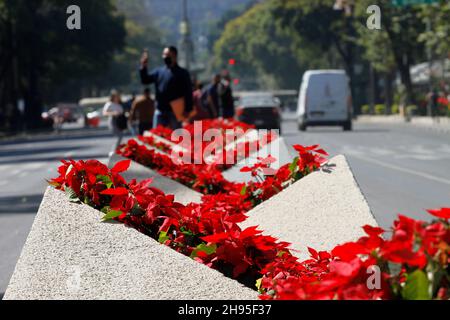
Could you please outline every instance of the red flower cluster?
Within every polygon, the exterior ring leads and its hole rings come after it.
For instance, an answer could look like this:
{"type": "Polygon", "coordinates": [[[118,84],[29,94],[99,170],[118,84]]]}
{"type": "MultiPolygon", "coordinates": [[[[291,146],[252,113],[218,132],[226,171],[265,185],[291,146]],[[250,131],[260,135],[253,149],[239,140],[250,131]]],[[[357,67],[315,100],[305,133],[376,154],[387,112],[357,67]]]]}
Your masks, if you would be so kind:
{"type": "MultiPolygon", "coordinates": [[[[180,143],[172,137],[173,130],[160,126],[149,131],[155,135],[165,138],[168,142],[179,145],[188,151],[190,155],[184,155],[184,159],[189,158],[191,163],[203,165],[214,163],[218,169],[222,171],[228,169],[239,161],[247,157],[252,153],[257,151],[265,145],[271,142],[277,138],[276,132],[268,132],[255,141],[248,141],[236,143],[232,148],[225,148],[226,145],[240,138],[250,130],[255,128],[250,125],[230,119],[215,119],[199,121],[194,124],[189,124],[183,128],[191,139],[184,140],[180,143]],[[206,131],[214,129],[220,132],[221,138],[219,139],[214,138],[212,142],[205,138],[206,131]],[[212,159],[204,160],[204,150],[212,151],[212,159]]],[[[138,138],[141,142],[170,154],[172,150],[172,145],[155,139],[150,136],[139,136],[138,138]]]]}
{"type": "MultiPolygon", "coordinates": [[[[450,207],[428,212],[441,220],[427,223],[402,216],[394,223],[392,239],[386,240],[382,237],[383,229],[367,226],[363,227],[368,236],[336,247],[329,252],[319,252],[309,248],[311,259],[301,262],[290,253],[289,244],[263,234],[255,226],[242,230],[238,224],[246,219],[246,213],[254,207],[318,168],[324,163],[327,153],[317,146],[306,147],[297,145],[298,157],[290,164],[284,166],[275,172],[267,172],[274,160],[271,156],[251,168],[244,168],[258,177],[257,181],[244,184],[226,182],[217,166],[176,164],[167,156],[131,140],[121,151],[122,155],[132,159],[205,194],[201,203],[184,205],[174,201],[174,196],[165,194],[151,185],[151,180],[126,182],[120,174],[128,169],[130,160],[120,162],[111,169],[97,161],[64,161],[59,170],[59,176],[50,182],[55,187],[66,192],[71,201],[80,201],[105,213],[104,220],[114,219],[133,227],[175,250],[211,267],[251,287],[257,286],[262,299],[384,299],[395,298],[410,299],[449,298],[450,229],[449,225],[450,207]]],[[[162,128],[158,128],[162,136],[169,133],[162,128]]]]}
{"type": "Polygon", "coordinates": [[[428,211],[442,220],[427,223],[400,216],[394,225],[392,239],[386,240],[382,239],[383,229],[368,226],[364,227],[367,237],[335,247],[331,252],[320,252],[310,249],[311,259],[300,262],[288,251],[289,244],[263,234],[255,226],[243,230],[237,225],[246,219],[245,213],[252,208],[252,203],[246,200],[246,196],[236,193],[205,196],[201,204],[190,204],[186,206],[175,202],[173,197],[151,187],[151,180],[138,183],[134,180],[128,183],[119,175],[129,167],[130,161],[120,162],[111,170],[96,160],[85,161],[64,161],[59,170],[60,176],[51,181],[52,185],[66,192],[72,201],[81,201],[100,210],[105,213],[104,220],[115,219],[134,227],[176,250],[249,285],[256,283],[264,299],[378,299],[399,298],[408,299],[449,298],[450,227],[448,223],[450,208],[428,211]]]}
{"type": "Polygon", "coordinates": [[[144,145],[140,144],[134,140],[129,140],[127,144],[119,148],[117,152],[124,157],[132,160],[160,173],[162,175],[168,177],[193,189],[204,194],[215,194],[219,192],[225,192],[234,188],[234,184],[224,179],[221,172],[216,165],[207,165],[179,164],[175,163],[170,156],[148,148],[144,145]]]}
{"type": "Polygon", "coordinates": [[[368,226],[363,227],[367,235],[354,242],[350,242],[336,247],[330,252],[317,252],[310,248],[311,259],[300,263],[294,260],[291,256],[275,261],[266,267],[262,281],[263,298],[268,299],[390,299],[449,299],[450,230],[448,220],[449,208],[429,211],[444,220],[427,223],[402,216],[394,223],[392,239],[384,240],[381,236],[385,230],[368,226]]]}
{"type": "MultiPolygon", "coordinates": [[[[130,160],[119,162],[111,170],[96,160],[85,161],[64,161],[59,170],[59,177],[52,180],[51,185],[66,192],[72,201],[81,201],[105,213],[104,220],[115,219],[133,227],[184,254],[250,286],[256,283],[263,299],[385,299],[389,298],[420,299],[432,298],[449,299],[449,278],[450,232],[449,224],[450,208],[428,211],[442,220],[429,223],[414,220],[403,216],[394,224],[392,240],[384,240],[381,236],[384,230],[368,226],[363,227],[368,236],[336,247],[330,252],[320,252],[310,249],[311,259],[300,262],[288,251],[289,244],[263,234],[255,226],[243,230],[237,225],[246,219],[245,213],[254,206],[247,193],[238,193],[239,185],[228,193],[205,196],[201,204],[190,204],[185,206],[174,201],[174,197],[151,187],[151,179],[138,183],[134,180],[128,183],[119,175],[129,167],[130,160]]],[[[310,166],[298,164],[295,171],[285,172],[286,177],[310,166]]]]}

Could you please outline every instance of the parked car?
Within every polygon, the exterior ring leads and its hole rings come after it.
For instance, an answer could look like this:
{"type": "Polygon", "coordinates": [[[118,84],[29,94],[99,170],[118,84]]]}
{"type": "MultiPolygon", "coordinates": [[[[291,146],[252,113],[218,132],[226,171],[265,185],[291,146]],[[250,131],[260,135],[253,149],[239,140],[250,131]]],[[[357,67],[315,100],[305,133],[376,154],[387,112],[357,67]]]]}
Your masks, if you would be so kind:
{"type": "Polygon", "coordinates": [[[250,93],[248,94],[242,95],[238,101],[238,106],[236,109],[236,116],[237,120],[247,123],[255,125],[257,129],[276,129],[281,131],[281,115],[280,100],[269,93],[250,93]]]}
{"type": "Polygon", "coordinates": [[[349,80],[344,70],[311,70],[304,73],[300,89],[297,111],[298,125],[299,130],[304,131],[310,126],[342,126],[344,131],[348,131],[352,130],[352,101],[351,92],[349,86],[349,80]]]}

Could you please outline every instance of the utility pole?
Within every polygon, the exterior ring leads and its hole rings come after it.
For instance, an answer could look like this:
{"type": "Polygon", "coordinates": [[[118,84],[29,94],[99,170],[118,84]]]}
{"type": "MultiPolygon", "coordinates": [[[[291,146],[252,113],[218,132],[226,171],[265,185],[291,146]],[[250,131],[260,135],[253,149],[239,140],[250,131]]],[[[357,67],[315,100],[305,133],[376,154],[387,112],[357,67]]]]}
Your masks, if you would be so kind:
{"type": "Polygon", "coordinates": [[[184,59],[185,68],[189,70],[193,61],[194,63],[193,47],[193,43],[191,38],[190,21],[189,23],[188,13],[187,0],[182,0],[182,4],[183,16],[182,20],[180,24],[181,44],[181,48],[183,53],[184,59]]]}
{"type": "MultiPolygon", "coordinates": [[[[427,55],[428,65],[429,81],[428,83],[430,95],[433,91],[432,67],[433,65],[433,54],[431,46],[429,46],[431,45],[427,46],[427,55]]],[[[432,28],[432,23],[430,15],[429,17],[427,17],[426,27],[428,35],[431,32],[432,28]]],[[[432,116],[432,103],[430,100],[427,105],[427,116],[432,116]]]]}

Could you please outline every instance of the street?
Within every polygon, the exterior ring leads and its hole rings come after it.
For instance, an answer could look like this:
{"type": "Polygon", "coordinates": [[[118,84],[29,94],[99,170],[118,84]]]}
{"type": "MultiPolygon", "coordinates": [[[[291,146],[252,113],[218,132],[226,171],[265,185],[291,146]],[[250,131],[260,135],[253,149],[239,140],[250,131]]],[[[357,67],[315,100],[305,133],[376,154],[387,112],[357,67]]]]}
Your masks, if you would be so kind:
{"type": "Polygon", "coordinates": [[[0,300],[6,288],[32,224],[47,185],[46,179],[56,177],[60,159],[98,159],[102,162],[106,162],[114,140],[104,129],[99,131],[81,135],[74,134],[65,139],[54,136],[42,137],[35,139],[25,140],[14,142],[0,142],[0,190],[1,194],[0,201],[0,300]]]}
{"type": "MultiPolygon", "coordinates": [[[[388,228],[399,212],[415,218],[428,218],[423,209],[448,206],[450,198],[450,138],[447,134],[420,128],[411,128],[404,125],[356,124],[354,132],[343,132],[341,128],[325,127],[309,128],[307,132],[299,132],[294,120],[285,120],[283,124],[284,136],[289,144],[321,144],[331,155],[346,154],[359,184],[371,207],[376,218],[381,227],[388,228]]],[[[0,296],[4,293],[15,265],[27,236],[47,185],[45,180],[57,176],[58,160],[63,159],[98,159],[105,163],[114,140],[105,130],[83,135],[74,135],[64,139],[51,136],[28,141],[4,142],[0,143],[0,192],[0,296]]]]}
{"type": "Polygon", "coordinates": [[[319,144],[329,152],[331,156],[341,154],[346,155],[359,184],[374,214],[377,221],[381,227],[388,228],[399,213],[421,219],[427,219],[428,215],[424,210],[448,205],[450,201],[450,172],[449,168],[450,154],[450,138],[448,134],[427,129],[407,127],[406,125],[391,124],[387,125],[375,124],[355,124],[354,132],[343,132],[341,128],[325,127],[308,128],[307,132],[299,133],[295,122],[284,122],[284,133],[289,144],[299,143],[306,144],[319,144]]]}

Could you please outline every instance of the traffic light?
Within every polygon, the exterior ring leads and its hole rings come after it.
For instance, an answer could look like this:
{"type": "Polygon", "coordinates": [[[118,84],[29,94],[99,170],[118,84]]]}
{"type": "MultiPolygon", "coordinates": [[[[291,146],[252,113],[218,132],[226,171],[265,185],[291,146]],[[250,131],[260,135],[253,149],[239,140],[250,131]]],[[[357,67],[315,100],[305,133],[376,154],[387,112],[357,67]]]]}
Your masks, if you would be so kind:
{"type": "Polygon", "coordinates": [[[230,66],[234,66],[236,64],[236,60],[232,58],[230,58],[228,62],[228,63],[230,66]]]}

